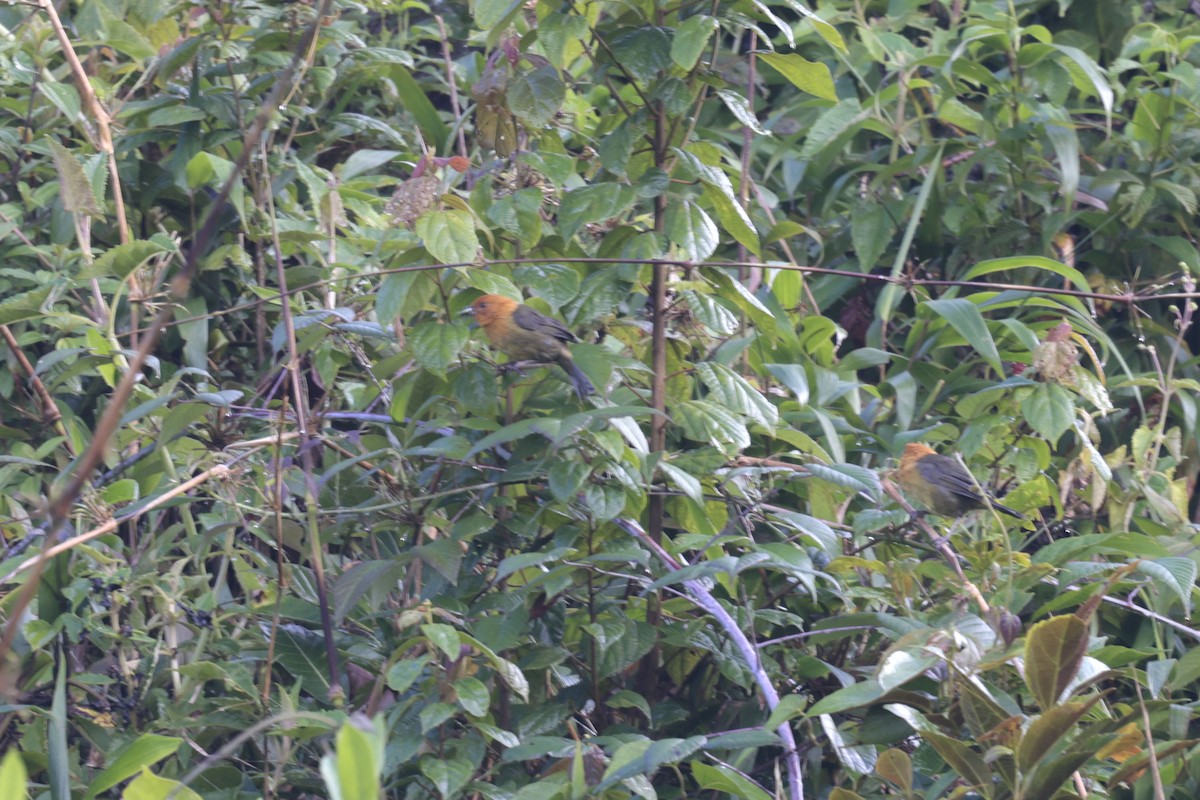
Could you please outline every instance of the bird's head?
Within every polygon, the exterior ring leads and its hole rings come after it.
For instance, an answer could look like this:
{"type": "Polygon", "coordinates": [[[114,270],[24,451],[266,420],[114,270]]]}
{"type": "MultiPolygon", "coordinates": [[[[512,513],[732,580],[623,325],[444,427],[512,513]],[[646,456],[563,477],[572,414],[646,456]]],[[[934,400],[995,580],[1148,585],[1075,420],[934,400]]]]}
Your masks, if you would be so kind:
{"type": "Polygon", "coordinates": [[[901,459],[902,465],[915,463],[927,456],[936,454],[934,450],[926,445],[914,442],[906,444],[901,459]]]}
{"type": "Polygon", "coordinates": [[[463,313],[474,316],[481,326],[486,327],[498,320],[509,318],[520,303],[506,296],[495,294],[485,294],[476,299],[463,313]]]}

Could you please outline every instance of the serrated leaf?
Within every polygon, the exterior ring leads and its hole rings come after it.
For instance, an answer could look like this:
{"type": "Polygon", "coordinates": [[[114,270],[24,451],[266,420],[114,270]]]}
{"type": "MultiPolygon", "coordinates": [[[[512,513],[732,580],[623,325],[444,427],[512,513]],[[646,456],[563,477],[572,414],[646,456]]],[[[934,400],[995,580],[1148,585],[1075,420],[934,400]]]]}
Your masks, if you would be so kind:
{"type": "Polygon", "coordinates": [[[688,200],[678,203],[671,203],[666,210],[665,233],[669,242],[681,250],[687,259],[694,262],[706,261],[717,249],[720,239],[720,233],[717,226],[706,212],[692,201],[688,200]]]}
{"type": "Polygon", "coordinates": [[[1027,423],[1038,433],[1047,439],[1055,447],[1061,435],[1071,428],[1075,417],[1075,407],[1070,393],[1061,385],[1050,383],[1037,384],[1034,390],[1022,399],[1021,409],[1027,423]]]}
{"type": "Polygon", "coordinates": [[[102,216],[91,185],[86,176],[82,166],[73,154],[59,143],[55,138],[49,138],[48,143],[59,180],[60,189],[59,198],[64,208],[70,212],[102,216]]]}
{"type": "Polygon", "coordinates": [[[416,360],[425,368],[438,374],[444,374],[449,365],[456,360],[470,337],[470,332],[466,325],[458,322],[446,322],[428,321],[412,328],[409,335],[409,344],[416,360]]]}
{"type": "Polygon", "coordinates": [[[751,444],[749,433],[744,423],[724,408],[705,401],[690,400],[680,404],[672,409],[672,415],[683,430],[685,435],[694,441],[707,443],[727,452],[743,450],[751,444]]]}
{"type": "Polygon", "coordinates": [[[41,308],[53,291],[53,287],[47,285],[0,300],[0,324],[9,324],[42,316],[41,308]]]}
{"type": "Polygon", "coordinates": [[[870,204],[855,213],[851,222],[851,233],[853,245],[859,261],[859,268],[864,272],[870,272],[876,265],[889,244],[895,232],[895,223],[885,206],[880,204],[870,204]]]}
{"type": "Polygon", "coordinates": [[[671,42],[670,55],[675,64],[686,71],[692,71],[713,34],[720,27],[716,18],[702,14],[695,14],[684,20],[675,31],[671,42]]]}
{"type": "Polygon", "coordinates": [[[456,210],[434,210],[425,213],[415,223],[414,230],[421,238],[430,254],[443,264],[469,264],[475,260],[479,244],[476,235],[472,215],[464,211],[456,210]]]}
{"type": "Polygon", "coordinates": [[[856,97],[841,101],[822,113],[809,128],[798,158],[802,160],[810,160],[825,147],[838,138],[854,129],[865,121],[866,116],[856,97]]]}
{"type": "Polygon", "coordinates": [[[813,462],[804,465],[814,476],[857,492],[863,492],[874,498],[878,498],[882,491],[882,485],[876,472],[868,468],[843,463],[835,464],[822,464],[813,462]]]}
{"type": "Polygon", "coordinates": [[[648,83],[670,68],[672,61],[671,56],[672,42],[665,29],[653,26],[643,26],[626,30],[611,39],[609,44],[619,66],[642,83],[648,83]]]}
{"type": "Polygon", "coordinates": [[[700,362],[695,367],[696,374],[709,390],[710,399],[719,403],[728,410],[736,412],[769,429],[773,429],[779,418],[778,409],[757,389],[744,378],[724,365],[713,362],[700,362]]]}
{"type": "Polygon", "coordinates": [[[562,104],[566,94],[565,86],[556,69],[548,64],[534,70],[518,74],[511,79],[506,96],[509,108],[527,127],[534,129],[543,127],[555,116],[562,104]]]}
{"type": "Polygon", "coordinates": [[[696,503],[703,504],[704,500],[703,488],[699,479],[676,466],[665,461],[659,461],[658,468],[668,480],[696,503]]]}
{"type": "Polygon", "coordinates": [[[152,240],[136,240],[131,242],[112,247],[80,271],[79,277],[88,278],[112,276],[123,281],[132,272],[154,256],[169,251],[163,243],[152,240]]]}

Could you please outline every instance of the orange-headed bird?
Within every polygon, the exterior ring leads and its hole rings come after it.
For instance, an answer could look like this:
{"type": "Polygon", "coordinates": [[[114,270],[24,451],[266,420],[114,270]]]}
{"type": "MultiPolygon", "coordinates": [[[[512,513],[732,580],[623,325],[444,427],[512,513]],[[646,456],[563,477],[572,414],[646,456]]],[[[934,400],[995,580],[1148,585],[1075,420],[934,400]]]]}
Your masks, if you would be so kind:
{"type": "Polygon", "coordinates": [[[477,298],[464,313],[473,314],[493,346],[516,359],[556,362],[566,371],[580,399],[595,392],[595,387],[587,376],[574,362],[567,343],[580,340],[559,321],[544,315],[529,306],[502,295],[488,294],[477,298]]]}
{"type": "Polygon", "coordinates": [[[999,511],[1023,520],[1023,515],[999,503],[988,493],[981,495],[974,479],[954,458],[938,454],[928,446],[917,443],[910,443],[905,446],[898,472],[898,480],[904,491],[917,500],[930,511],[941,516],[958,517],[974,509],[984,508],[989,505],[999,511]]]}

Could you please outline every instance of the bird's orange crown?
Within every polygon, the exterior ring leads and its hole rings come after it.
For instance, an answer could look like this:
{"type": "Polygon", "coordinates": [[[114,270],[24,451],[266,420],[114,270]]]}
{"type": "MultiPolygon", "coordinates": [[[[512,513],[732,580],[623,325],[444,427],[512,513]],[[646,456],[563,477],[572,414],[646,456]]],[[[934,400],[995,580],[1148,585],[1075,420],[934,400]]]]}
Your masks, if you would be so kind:
{"type": "Polygon", "coordinates": [[[920,443],[907,443],[901,458],[902,464],[915,462],[926,456],[937,454],[934,450],[928,446],[920,443]]]}
{"type": "Polygon", "coordinates": [[[515,310],[520,304],[516,301],[506,296],[495,294],[488,294],[478,297],[471,305],[472,313],[481,326],[485,328],[501,320],[507,321],[515,310]]]}

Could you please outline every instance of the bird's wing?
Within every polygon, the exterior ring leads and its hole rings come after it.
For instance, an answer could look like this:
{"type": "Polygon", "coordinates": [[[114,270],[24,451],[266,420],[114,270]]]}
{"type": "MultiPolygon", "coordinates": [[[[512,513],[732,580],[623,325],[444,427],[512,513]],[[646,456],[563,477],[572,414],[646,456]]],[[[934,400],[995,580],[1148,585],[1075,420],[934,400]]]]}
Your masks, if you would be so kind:
{"type": "Polygon", "coordinates": [[[959,464],[954,458],[942,455],[929,455],[919,460],[917,464],[923,478],[930,483],[938,485],[955,494],[972,500],[979,501],[981,497],[971,476],[959,464]]]}
{"type": "Polygon", "coordinates": [[[545,334],[562,341],[571,342],[579,341],[576,336],[562,323],[555,319],[548,317],[525,305],[520,305],[513,313],[513,321],[520,327],[526,330],[534,331],[545,334]]]}

